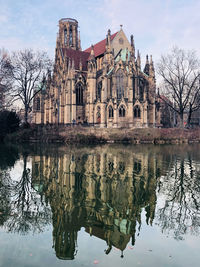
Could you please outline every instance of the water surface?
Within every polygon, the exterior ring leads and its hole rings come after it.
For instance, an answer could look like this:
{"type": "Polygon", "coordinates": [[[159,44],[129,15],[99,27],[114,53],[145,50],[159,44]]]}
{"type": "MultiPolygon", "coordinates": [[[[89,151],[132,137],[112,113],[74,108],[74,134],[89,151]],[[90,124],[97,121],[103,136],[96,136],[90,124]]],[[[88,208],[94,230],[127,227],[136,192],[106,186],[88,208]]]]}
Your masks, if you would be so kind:
{"type": "Polygon", "coordinates": [[[143,145],[136,146],[108,145],[92,147],[64,147],[47,145],[48,147],[34,147],[0,146],[0,266],[30,267],[43,266],[143,266],[199,266],[200,258],[200,210],[200,145],[153,146],[143,145]]]}

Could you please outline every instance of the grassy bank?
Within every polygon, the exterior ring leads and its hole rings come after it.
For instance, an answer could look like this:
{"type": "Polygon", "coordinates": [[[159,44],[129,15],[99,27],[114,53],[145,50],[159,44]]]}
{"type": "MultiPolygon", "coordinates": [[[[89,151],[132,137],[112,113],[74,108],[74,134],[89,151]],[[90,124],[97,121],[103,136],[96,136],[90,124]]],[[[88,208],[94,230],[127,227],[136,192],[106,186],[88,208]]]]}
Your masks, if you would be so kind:
{"type": "Polygon", "coordinates": [[[179,129],[175,128],[167,129],[147,128],[127,129],[105,129],[90,127],[74,126],[61,126],[57,127],[53,126],[47,126],[43,127],[39,126],[35,126],[28,129],[22,129],[14,133],[9,135],[5,138],[5,142],[24,143],[28,142],[31,143],[39,142],[44,143],[55,143],[78,144],[86,144],[109,143],[125,143],[142,144],[146,143],[161,144],[172,144],[189,143],[200,142],[200,129],[179,129]]]}

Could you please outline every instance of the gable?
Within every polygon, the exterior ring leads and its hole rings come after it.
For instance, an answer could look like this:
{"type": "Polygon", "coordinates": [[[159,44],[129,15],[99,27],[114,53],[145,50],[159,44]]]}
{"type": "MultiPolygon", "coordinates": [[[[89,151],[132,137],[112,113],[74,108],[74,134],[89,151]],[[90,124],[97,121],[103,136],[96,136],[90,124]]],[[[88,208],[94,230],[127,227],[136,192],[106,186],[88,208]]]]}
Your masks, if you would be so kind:
{"type": "Polygon", "coordinates": [[[123,31],[124,30],[120,30],[116,35],[111,42],[111,49],[114,49],[114,57],[118,54],[120,50],[124,50],[124,49],[128,48],[129,51],[131,51],[131,45],[128,40],[126,36],[123,31]]]}

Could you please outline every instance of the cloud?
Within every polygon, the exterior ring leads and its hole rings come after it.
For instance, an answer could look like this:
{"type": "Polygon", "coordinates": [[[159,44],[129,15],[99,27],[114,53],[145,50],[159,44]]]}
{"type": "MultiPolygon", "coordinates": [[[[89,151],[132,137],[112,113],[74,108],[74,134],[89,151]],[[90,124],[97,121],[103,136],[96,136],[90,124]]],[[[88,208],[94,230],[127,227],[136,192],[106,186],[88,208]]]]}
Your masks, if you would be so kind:
{"type": "Polygon", "coordinates": [[[169,0],[164,1],[160,0],[153,0],[149,1],[141,0],[140,1],[134,0],[104,0],[104,6],[100,10],[110,23],[110,27],[114,30],[119,29],[119,24],[123,24],[125,32],[129,35],[133,33],[137,47],[141,49],[143,55],[147,53],[153,54],[156,59],[160,57],[160,54],[165,52],[174,45],[177,45],[186,49],[194,49],[200,52],[200,31],[199,27],[200,23],[200,18],[199,14],[200,6],[200,2],[195,0],[191,1],[181,0],[177,1],[169,0]]]}
{"type": "Polygon", "coordinates": [[[46,49],[53,57],[56,41],[56,36],[58,20],[64,17],[71,17],[77,19],[80,27],[82,47],[85,48],[97,42],[105,37],[109,28],[113,33],[120,29],[119,25],[123,23],[123,28],[128,38],[133,34],[135,40],[136,48],[140,49],[143,59],[148,54],[152,54],[155,60],[158,60],[161,54],[167,52],[174,44],[186,49],[195,49],[200,55],[200,18],[199,14],[200,6],[200,1],[196,0],[180,0],[178,1],[170,0],[99,0],[95,1],[91,0],[42,0],[44,1],[36,0],[20,0],[16,1],[10,0],[5,1],[0,0],[1,9],[0,10],[0,47],[4,47],[10,50],[14,50],[26,47],[46,49]]]}

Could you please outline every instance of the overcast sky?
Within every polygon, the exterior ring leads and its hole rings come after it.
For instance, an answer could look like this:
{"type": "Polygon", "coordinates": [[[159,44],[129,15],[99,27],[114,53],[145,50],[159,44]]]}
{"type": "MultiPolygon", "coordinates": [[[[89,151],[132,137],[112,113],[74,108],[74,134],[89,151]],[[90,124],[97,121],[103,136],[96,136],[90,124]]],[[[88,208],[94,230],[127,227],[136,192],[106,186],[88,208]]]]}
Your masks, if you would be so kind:
{"type": "Polygon", "coordinates": [[[77,19],[79,23],[79,28],[81,35],[82,48],[85,49],[89,46],[105,38],[108,28],[113,33],[120,29],[120,24],[123,24],[123,30],[129,39],[132,33],[134,36],[136,48],[140,50],[143,58],[148,54],[152,54],[154,59],[157,60],[161,54],[166,53],[172,46],[176,45],[185,49],[195,49],[200,56],[200,0],[0,0],[0,48],[4,47],[10,51],[25,48],[30,48],[46,50],[53,58],[56,41],[56,34],[58,30],[58,23],[59,19],[69,17],[77,19]]]}

